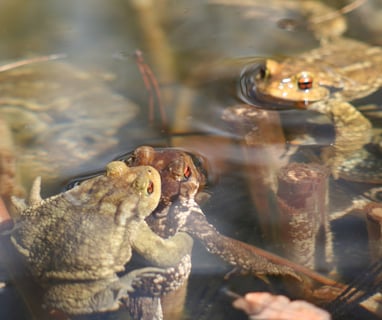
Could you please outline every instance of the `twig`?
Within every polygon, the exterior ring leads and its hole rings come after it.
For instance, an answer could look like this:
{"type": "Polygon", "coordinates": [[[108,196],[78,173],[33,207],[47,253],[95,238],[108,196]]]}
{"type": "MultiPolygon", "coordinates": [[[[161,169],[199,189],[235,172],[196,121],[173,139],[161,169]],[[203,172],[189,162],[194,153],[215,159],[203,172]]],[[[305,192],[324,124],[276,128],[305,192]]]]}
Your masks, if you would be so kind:
{"type": "Polygon", "coordinates": [[[151,124],[154,122],[154,102],[155,104],[153,91],[154,89],[155,96],[157,100],[162,124],[163,128],[167,126],[167,119],[165,111],[162,103],[162,99],[161,94],[157,80],[149,65],[144,61],[142,53],[140,50],[136,50],[134,55],[136,59],[137,65],[142,76],[143,81],[146,89],[149,95],[149,120],[151,124]]]}
{"type": "Polygon", "coordinates": [[[41,56],[27,59],[11,63],[10,63],[0,66],[0,72],[8,71],[8,70],[16,68],[30,64],[35,63],[48,61],[62,59],[62,58],[66,58],[68,56],[65,54],[53,54],[51,55],[41,56]]]}
{"type": "Polygon", "coordinates": [[[348,13],[356,9],[362,5],[367,1],[365,0],[355,0],[349,4],[337,10],[331,12],[327,14],[310,19],[310,23],[315,24],[322,23],[348,13]]]}

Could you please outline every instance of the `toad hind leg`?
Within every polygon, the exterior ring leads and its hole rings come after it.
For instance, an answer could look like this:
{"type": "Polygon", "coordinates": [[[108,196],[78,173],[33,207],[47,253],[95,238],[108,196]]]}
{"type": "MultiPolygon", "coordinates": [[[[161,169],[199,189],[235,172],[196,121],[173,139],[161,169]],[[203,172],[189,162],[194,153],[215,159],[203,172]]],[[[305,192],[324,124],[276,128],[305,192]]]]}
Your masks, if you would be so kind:
{"type": "Polygon", "coordinates": [[[88,314],[98,312],[112,311],[119,309],[123,300],[128,301],[131,294],[137,293],[153,297],[158,297],[170,290],[171,286],[167,287],[168,275],[173,273],[173,268],[167,269],[148,267],[135,270],[119,278],[116,276],[108,279],[80,282],[72,282],[52,283],[47,288],[44,297],[44,305],[49,309],[58,309],[68,314],[88,314]]]}
{"type": "Polygon", "coordinates": [[[57,309],[71,315],[86,314],[97,312],[101,312],[117,310],[120,306],[120,299],[127,296],[128,291],[132,290],[131,281],[127,283],[120,282],[116,276],[111,279],[105,279],[92,281],[76,282],[66,282],[51,284],[46,288],[44,296],[44,306],[49,309],[57,309]]]}

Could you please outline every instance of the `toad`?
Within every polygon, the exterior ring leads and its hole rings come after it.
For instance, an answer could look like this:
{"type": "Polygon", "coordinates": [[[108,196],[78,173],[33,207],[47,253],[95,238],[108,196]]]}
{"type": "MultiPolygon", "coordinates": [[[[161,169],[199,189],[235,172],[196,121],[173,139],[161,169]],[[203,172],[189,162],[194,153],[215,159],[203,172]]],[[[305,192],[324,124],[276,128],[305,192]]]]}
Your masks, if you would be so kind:
{"type": "Polygon", "coordinates": [[[148,146],[138,147],[131,155],[122,156],[130,166],[151,165],[160,172],[162,180],[162,197],[158,206],[146,220],[152,229],[158,234],[166,238],[172,236],[181,230],[191,235],[202,243],[208,251],[239,270],[256,276],[273,275],[287,275],[297,279],[301,279],[289,265],[287,261],[264,251],[242,242],[220,234],[207,220],[201,208],[195,200],[197,194],[208,182],[210,172],[207,161],[199,155],[181,149],[171,148],[155,149],[148,146]]]}
{"type": "Polygon", "coordinates": [[[140,275],[159,273],[169,267],[176,266],[183,258],[189,254],[192,246],[192,240],[186,233],[178,233],[167,239],[161,238],[152,231],[144,220],[157,206],[161,195],[161,179],[157,170],[149,166],[129,167],[121,161],[113,161],[108,164],[105,173],[87,180],[67,191],[44,200],[40,196],[40,177],[35,180],[31,190],[28,205],[22,199],[12,198],[20,215],[11,234],[11,240],[18,251],[25,258],[33,276],[46,287],[44,300],[48,307],[58,309],[70,314],[79,314],[106,311],[117,309],[122,298],[126,298],[140,275]],[[122,272],[131,258],[133,249],[157,268],[151,267],[140,269],[119,277],[116,272],[122,272]]]}
{"type": "Polygon", "coordinates": [[[292,108],[302,108],[319,112],[327,115],[333,120],[335,131],[335,142],[323,151],[322,156],[323,160],[331,169],[335,178],[340,176],[339,168],[343,161],[370,142],[372,125],[349,101],[365,97],[378,90],[382,83],[382,48],[369,46],[369,45],[355,40],[344,38],[339,38],[332,42],[325,43],[320,47],[297,56],[288,58],[280,62],[270,59],[255,67],[247,68],[242,72],[240,95],[245,102],[260,107],[277,109],[292,108]]]}
{"type": "MultiPolygon", "coordinates": [[[[159,205],[145,220],[156,233],[165,238],[171,237],[179,231],[187,232],[195,239],[199,240],[209,252],[219,257],[237,270],[257,276],[272,275],[286,275],[301,280],[300,273],[319,282],[334,285],[334,283],[306,268],[302,267],[282,258],[248,244],[223,235],[212,225],[208,221],[199,205],[195,200],[198,192],[208,183],[208,164],[205,159],[193,153],[178,148],[153,148],[149,146],[141,146],[131,152],[116,158],[124,161],[130,166],[151,165],[160,172],[162,184],[162,193],[159,205]]],[[[69,188],[82,183],[90,177],[101,173],[94,173],[93,175],[76,178],[66,187],[69,188]]]]}
{"type": "Polygon", "coordinates": [[[151,165],[157,169],[161,175],[162,181],[162,197],[158,206],[146,220],[152,229],[161,236],[167,238],[180,231],[189,233],[195,240],[199,240],[206,250],[221,259],[237,271],[262,278],[268,275],[286,276],[299,280],[306,277],[319,283],[337,287],[335,282],[309,269],[249,244],[221,234],[208,220],[197,201],[203,188],[211,182],[211,169],[207,160],[196,153],[177,148],[153,148],[149,146],[141,146],[130,153],[117,158],[126,161],[129,166],[146,165],[151,165]]]}

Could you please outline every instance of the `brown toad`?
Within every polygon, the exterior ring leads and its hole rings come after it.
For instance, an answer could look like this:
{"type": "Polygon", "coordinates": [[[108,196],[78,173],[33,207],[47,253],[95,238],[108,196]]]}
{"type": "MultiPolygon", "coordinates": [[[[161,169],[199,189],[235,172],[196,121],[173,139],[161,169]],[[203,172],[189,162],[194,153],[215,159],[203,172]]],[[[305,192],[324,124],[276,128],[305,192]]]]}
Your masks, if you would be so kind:
{"type": "MultiPolygon", "coordinates": [[[[255,247],[237,240],[221,235],[208,221],[195,199],[198,192],[206,185],[211,173],[209,170],[207,161],[198,155],[181,149],[173,148],[153,148],[149,146],[142,146],[137,148],[132,152],[118,157],[119,160],[123,160],[130,166],[152,165],[161,174],[162,188],[161,199],[158,206],[145,220],[153,231],[162,237],[167,238],[173,236],[178,231],[188,232],[195,239],[199,239],[208,251],[217,256],[229,264],[242,271],[257,276],[270,275],[288,275],[295,278],[301,279],[293,269],[314,277],[308,270],[302,269],[286,260],[255,247]]],[[[86,180],[90,176],[84,176],[74,180],[67,186],[69,188],[86,180]]]]}
{"type": "Polygon", "coordinates": [[[20,216],[11,235],[11,240],[15,247],[26,259],[33,276],[46,286],[45,303],[50,307],[59,309],[70,314],[79,314],[118,309],[120,299],[126,297],[137,275],[146,272],[154,272],[163,269],[155,268],[145,268],[119,277],[115,274],[124,270],[125,264],[129,261],[134,250],[155,266],[165,268],[177,265],[183,257],[190,253],[192,245],[192,239],[184,233],[179,233],[169,239],[163,239],[153,233],[144,220],[157,206],[161,195],[160,175],[153,167],[145,166],[130,168],[120,161],[113,161],[106,166],[106,173],[88,180],[70,190],[44,200],[40,199],[40,178],[36,179],[32,188],[28,207],[22,200],[14,198],[14,203],[20,212],[20,216]]]}
{"type": "Polygon", "coordinates": [[[242,73],[241,90],[242,97],[246,102],[262,107],[262,102],[270,102],[269,107],[280,109],[287,107],[304,108],[326,114],[333,120],[336,135],[334,144],[325,150],[323,154],[323,160],[331,167],[335,178],[339,176],[338,168],[343,161],[370,141],[371,135],[371,124],[349,101],[365,97],[379,89],[382,84],[382,47],[373,47],[359,41],[343,38],[324,44],[320,47],[297,56],[288,58],[281,62],[268,60],[257,68],[247,69],[242,73]]]}
{"type": "MultiPolygon", "coordinates": [[[[206,186],[211,178],[208,161],[199,155],[179,148],[153,148],[149,146],[142,146],[137,148],[132,152],[120,156],[116,159],[123,160],[131,167],[146,165],[150,165],[157,169],[161,175],[162,187],[161,199],[158,206],[146,219],[151,229],[162,237],[167,238],[173,236],[178,231],[186,232],[191,235],[194,239],[198,239],[207,250],[214,255],[219,257],[239,271],[261,277],[265,275],[285,275],[301,280],[300,274],[321,283],[334,285],[334,282],[321,276],[313,271],[254,246],[223,235],[212,225],[208,221],[201,208],[195,200],[198,192],[206,186]]],[[[94,173],[73,179],[68,185],[69,189],[103,172],[94,173]]]]}

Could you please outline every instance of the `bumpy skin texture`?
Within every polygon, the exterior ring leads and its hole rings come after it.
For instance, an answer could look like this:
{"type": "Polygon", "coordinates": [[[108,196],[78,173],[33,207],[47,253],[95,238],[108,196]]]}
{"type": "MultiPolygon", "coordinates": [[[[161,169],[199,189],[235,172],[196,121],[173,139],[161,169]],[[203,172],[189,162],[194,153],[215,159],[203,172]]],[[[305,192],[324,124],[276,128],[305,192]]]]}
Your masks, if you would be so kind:
{"type": "Polygon", "coordinates": [[[132,250],[136,251],[153,265],[164,268],[175,266],[191,251],[192,240],[186,233],[179,233],[169,239],[164,239],[155,234],[144,220],[157,206],[161,195],[160,175],[154,168],[147,166],[129,168],[125,163],[118,161],[107,164],[106,173],[88,180],[68,191],[44,200],[40,199],[40,179],[37,178],[32,188],[28,206],[18,198],[13,200],[21,214],[11,235],[11,240],[18,251],[24,256],[33,275],[47,287],[45,299],[47,305],[64,311],[70,314],[77,314],[118,309],[120,299],[126,297],[128,291],[132,291],[134,282],[140,274],[162,272],[160,268],[145,268],[118,278],[116,273],[124,270],[124,266],[131,258],[132,250]]]}
{"type": "MultiPolygon", "coordinates": [[[[335,143],[324,152],[323,159],[331,168],[335,177],[340,175],[339,167],[343,161],[370,141],[372,125],[349,101],[365,97],[379,89],[382,84],[382,47],[373,47],[361,42],[345,38],[341,38],[324,44],[319,48],[309,51],[297,56],[288,58],[281,62],[267,60],[262,70],[251,75],[244,72],[244,76],[252,77],[253,87],[248,89],[261,100],[270,101],[274,104],[279,104],[279,109],[283,109],[283,105],[290,107],[304,108],[326,114],[333,120],[336,133],[335,143]]],[[[260,107],[262,103],[257,103],[260,107]]]]}
{"type": "Polygon", "coordinates": [[[147,146],[143,146],[138,148],[129,156],[124,160],[131,166],[150,165],[157,169],[161,176],[162,188],[161,198],[158,207],[146,219],[150,227],[158,234],[162,237],[166,238],[174,235],[179,227],[177,221],[173,227],[174,219],[168,219],[173,205],[179,202],[179,196],[188,199],[194,199],[198,191],[204,187],[207,183],[207,161],[195,155],[180,149],[171,148],[157,149],[147,146]]]}

